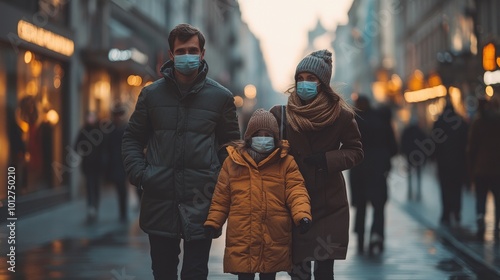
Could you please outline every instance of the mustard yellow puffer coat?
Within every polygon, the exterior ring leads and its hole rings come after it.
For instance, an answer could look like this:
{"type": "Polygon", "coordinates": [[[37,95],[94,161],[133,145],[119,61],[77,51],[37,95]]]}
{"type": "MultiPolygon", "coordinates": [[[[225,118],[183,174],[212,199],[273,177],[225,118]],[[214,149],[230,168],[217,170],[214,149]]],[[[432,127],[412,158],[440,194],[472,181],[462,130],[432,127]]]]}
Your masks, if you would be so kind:
{"type": "Polygon", "coordinates": [[[312,220],[310,206],[310,199],[304,184],[303,178],[293,157],[287,153],[289,148],[287,141],[282,141],[282,147],[277,149],[257,165],[246,151],[231,146],[227,147],[229,157],[224,161],[213,196],[211,205],[205,226],[211,226],[217,229],[221,229],[227,218],[226,245],[223,264],[225,273],[265,273],[291,270],[292,262],[291,245],[292,239],[292,223],[299,226],[299,221],[306,217],[312,220]]]}

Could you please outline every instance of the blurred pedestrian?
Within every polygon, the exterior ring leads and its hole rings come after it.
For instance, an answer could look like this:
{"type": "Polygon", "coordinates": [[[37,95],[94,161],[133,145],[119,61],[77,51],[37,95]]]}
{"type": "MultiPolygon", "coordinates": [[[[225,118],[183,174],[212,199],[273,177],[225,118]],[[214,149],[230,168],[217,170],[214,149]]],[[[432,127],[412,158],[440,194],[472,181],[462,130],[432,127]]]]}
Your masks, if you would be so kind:
{"type": "Polygon", "coordinates": [[[122,145],[122,139],[126,125],[126,109],[122,104],[116,103],[111,111],[111,120],[114,126],[110,133],[106,134],[106,148],[104,152],[107,156],[107,179],[113,184],[116,189],[117,193],[119,209],[119,217],[121,221],[126,221],[128,214],[128,194],[125,171],[121,157],[122,145]]]}
{"type": "Polygon", "coordinates": [[[307,189],[311,199],[311,210],[314,221],[311,230],[304,234],[300,234],[298,229],[293,230],[293,247],[292,251],[294,267],[291,274],[292,279],[311,279],[311,261],[314,261],[314,271],[315,279],[334,279],[334,259],[346,259],[349,233],[349,204],[347,200],[346,189],[342,171],[351,168],[360,162],[364,156],[358,127],[354,117],[354,110],[329,86],[332,72],[332,54],[327,49],[313,52],[302,59],[296,67],[295,76],[295,85],[287,91],[290,95],[287,106],[274,106],[271,110],[281,125],[285,128],[284,138],[288,140],[291,146],[291,153],[294,157],[305,180],[307,189]],[[328,248],[321,246],[328,243],[328,248]]]}
{"type": "Polygon", "coordinates": [[[224,163],[215,190],[205,227],[209,236],[218,236],[225,221],[229,217],[226,236],[226,246],[224,256],[224,272],[237,274],[239,280],[254,279],[255,273],[259,273],[259,279],[274,279],[278,271],[290,271],[292,267],[291,252],[291,237],[292,223],[303,233],[307,232],[311,226],[310,200],[301,174],[293,157],[288,154],[289,148],[287,140],[279,140],[279,130],[276,120],[272,114],[262,109],[258,109],[253,114],[249,121],[243,140],[231,143],[227,148],[229,156],[224,163]]]}
{"type": "Polygon", "coordinates": [[[429,155],[423,152],[418,145],[418,143],[423,143],[427,136],[418,123],[418,117],[415,111],[415,113],[411,115],[410,122],[403,130],[400,143],[401,143],[401,153],[405,156],[407,165],[408,183],[408,190],[407,194],[408,200],[415,199],[419,201],[421,198],[421,173],[429,155]],[[415,188],[413,186],[413,175],[415,175],[416,183],[415,188]],[[415,191],[415,196],[414,194],[413,188],[415,191]]]}
{"type": "Polygon", "coordinates": [[[132,184],[143,189],[140,217],[140,226],[149,236],[153,274],[155,279],[177,279],[181,239],[184,239],[181,279],[207,279],[209,253],[212,240],[205,235],[203,224],[207,217],[213,192],[221,165],[228,153],[221,145],[240,138],[240,134],[233,96],[231,92],[207,76],[208,66],[204,58],[205,36],[196,28],[188,24],[179,24],[170,32],[168,40],[170,49],[169,54],[170,59],[161,68],[162,78],[143,88],[138,98],[135,110],[131,116],[123,137],[122,154],[126,171],[132,184]],[[142,153],[147,146],[146,154],[142,153]]]}
{"type": "Polygon", "coordinates": [[[388,197],[387,176],[391,168],[391,158],[396,154],[398,149],[393,129],[391,123],[391,115],[387,115],[386,111],[378,111],[372,108],[369,100],[366,96],[360,95],[355,102],[355,106],[359,110],[356,119],[360,130],[364,153],[364,160],[358,165],[352,168],[349,173],[351,192],[351,203],[356,209],[355,222],[355,226],[354,230],[357,235],[358,240],[358,252],[363,254],[364,250],[365,230],[366,208],[369,202],[373,208],[373,215],[372,224],[370,232],[369,255],[380,254],[384,250],[385,224],[385,207],[388,197]]]}
{"type": "Polygon", "coordinates": [[[453,223],[457,225],[461,222],[461,202],[463,186],[466,180],[466,161],[465,163],[468,127],[464,119],[456,113],[450,100],[447,101],[442,113],[434,123],[432,131],[432,143],[435,147],[433,156],[436,160],[438,177],[441,191],[442,211],[440,222],[443,225],[447,226],[453,223]]]}
{"type": "Polygon", "coordinates": [[[102,173],[101,172],[103,165],[103,158],[102,153],[103,149],[104,137],[99,127],[99,121],[95,112],[91,111],[86,113],[85,122],[78,135],[75,146],[75,149],[81,157],[81,168],[85,177],[87,194],[87,218],[90,223],[96,220],[98,214],[100,195],[101,177],[102,173]]]}
{"type": "Polygon", "coordinates": [[[485,228],[486,199],[489,191],[493,192],[495,204],[495,218],[494,231],[495,239],[500,239],[500,135],[500,112],[497,104],[493,102],[488,102],[484,99],[479,101],[479,108],[477,117],[472,122],[469,134],[469,140],[467,148],[468,168],[475,186],[476,197],[477,235],[478,239],[484,240],[485,228]]]}

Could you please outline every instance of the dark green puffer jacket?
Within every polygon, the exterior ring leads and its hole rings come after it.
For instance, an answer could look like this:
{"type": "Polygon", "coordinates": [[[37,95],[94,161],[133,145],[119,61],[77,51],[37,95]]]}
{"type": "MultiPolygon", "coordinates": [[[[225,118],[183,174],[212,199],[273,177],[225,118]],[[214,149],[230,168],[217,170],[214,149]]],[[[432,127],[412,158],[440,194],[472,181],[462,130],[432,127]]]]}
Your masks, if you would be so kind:
{"type": "Polygon", "coordinates": [[[140,226],[146,233],[188,240],[204,238],[203,224],[206,220],[213,192],[225,151],[221,146],[230,141],[239,139],[240,135],[233,96],[229,90],[207,77],[208,65],[203,61],[198,74],[191,89],[182,95],[174,77],[173,61],[169,61],[162,66],[161,71],[164,77],[143,88],[138,98],[137,104],[123,136],[122,153],[125,168],[131,184],[144,188],[141,203],[140,226]]]}

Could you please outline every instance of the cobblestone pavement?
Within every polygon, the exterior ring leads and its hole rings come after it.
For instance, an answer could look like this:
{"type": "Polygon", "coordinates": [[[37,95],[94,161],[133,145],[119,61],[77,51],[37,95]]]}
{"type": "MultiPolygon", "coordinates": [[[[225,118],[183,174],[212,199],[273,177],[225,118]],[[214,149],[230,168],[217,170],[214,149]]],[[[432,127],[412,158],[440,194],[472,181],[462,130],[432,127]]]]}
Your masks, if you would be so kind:
{"type": "MultiPolygon", "coordinates": [[[[16,230],[16,273],[7,271],[7,246],[2,246],[0,262],[0,279],[27,279],[31,280],[52,279],[92,279],[96,280],[151,279],[148,239],[138,226],[137,211],[131,210],[136,206],[131,206],[129,223],[118,222],[118,208],[113,192],[104,195],[98,221],[92,225],[85,222],[85,206],[83,201],[77,201],[58,206],[37,214],[19,218],[16,230]]],[[[389,202],[387,206],[387,225],[386,249],[382,255],[375,257],[356,254],[356,238],[352,236],[347,260],[335,262],[335,271],[336,279],[370,280],[397,279],[477,279],[471,269],[439,242],[434,231],[430,230],[406,213],[398,202],[389,202]]],[[[224,236],[213,241],[209,266],[210,272],[209,279],[236,279],[233,275],[222,273],[222,257],[224,246],[224,236]]],[[[7,231],[4,225],[0,233],[4,244],[7,231]]],[[[289,279],[286,273],[279,273],[277,279],[289,279]]]]}

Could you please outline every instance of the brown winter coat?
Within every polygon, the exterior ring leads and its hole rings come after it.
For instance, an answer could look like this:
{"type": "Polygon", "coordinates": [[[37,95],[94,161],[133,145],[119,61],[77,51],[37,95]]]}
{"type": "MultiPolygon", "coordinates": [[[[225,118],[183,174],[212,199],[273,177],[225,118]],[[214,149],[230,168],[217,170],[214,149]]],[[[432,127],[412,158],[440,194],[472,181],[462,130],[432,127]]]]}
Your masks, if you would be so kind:
{"type": "Polygon", "coordinates": [[[299,226],[299,221],[305,217],[312,219],[310,212],[310,200],[304,185],[304,181],[292,156],[288,154],[288,142],[282,141],[283,147],[276,150],[257,165],[248,153],[232,146],[227,147],[229,156],[224,162],[218,180],[205,226],[211,226],[217,229],[221,229],[227,218],[226,247],[224,255],[224,272],[231,273],[245,273],[290,271],[292,263],[291,249],[292,223],[299,226]]]}
{"type": "MultiPolygon", "coordinates": [[[[295,264],[305,261],[332,259],[345,259],[347,251],[349,232],[349,204],[347,198],[345,181],[341,172],[358,164],[363,158],[363,152],[359,129],[352,113],[343,109],[333,124],[317,131],[298,132],[293,130],[289,124],[286,125],[286,138],[289,142],[291,147],[291,153],[294,157],[305,180],[307,189],[311,199],[312,214],[314,221],[310,230],[305,234],[301,235],[294,228],[293,235],[293,260],[295,264]],[[310,154],[326,152],[328,170],[318,169],[313,166],[304,163],[303,159],[310,154]]],[[[270,110],[277,118],[280,124],[281,106],[275,106],[270,110]]]]}

